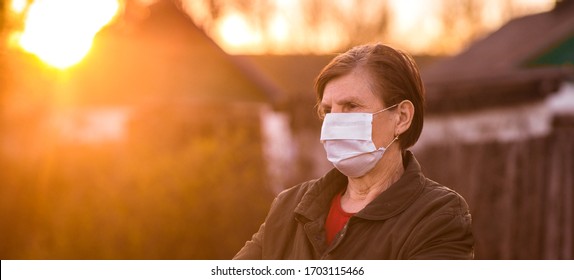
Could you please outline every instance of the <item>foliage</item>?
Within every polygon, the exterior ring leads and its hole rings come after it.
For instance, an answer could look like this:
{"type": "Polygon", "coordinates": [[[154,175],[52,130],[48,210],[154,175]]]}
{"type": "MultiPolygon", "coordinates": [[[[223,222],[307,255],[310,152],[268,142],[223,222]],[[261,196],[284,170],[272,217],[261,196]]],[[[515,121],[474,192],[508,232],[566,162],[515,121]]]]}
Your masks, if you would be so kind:
{"type": "Polygon", "coordinates": [[[210,117],[218,114],[207,109],[197,113],[203,117],[190,121],[173,109],[163,108],[152,115],[147,112],[132,123],[129,134],[124,141],[108,143],[70,143],[56,137],[34,138],[43,143],[44,149],[36,158],[1,158],[0,175],[0,258],[5,259],[227,259],[233,256],[258,228],[271,202],[271,195],[265,187],[265,175],[259,137],[258,123],[251,118],[230,114],[215,120],[210,117]]]}

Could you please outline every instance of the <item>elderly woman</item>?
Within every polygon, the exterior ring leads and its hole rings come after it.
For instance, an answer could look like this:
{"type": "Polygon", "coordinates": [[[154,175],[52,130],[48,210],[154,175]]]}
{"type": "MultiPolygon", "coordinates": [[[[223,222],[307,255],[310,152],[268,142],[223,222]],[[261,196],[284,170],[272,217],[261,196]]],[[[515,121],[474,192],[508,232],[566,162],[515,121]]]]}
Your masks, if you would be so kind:
{"type": "Polygon", "coordinates": [[[321,137],[328,159],[336,167],[321,178],[306,182],[284,191],[276,198],[266,219],[260,228],[237,254],[236,259],[473,259],[473,236],[471,230],[471,217],[465,200],[456,192],[425,177],[418,162],[408,148],[416,143],[423,127],[424,91],[416,64],[409,55],[382,44],[359,46],[337,56],[322,70],[316,81],[318,108],[323,120],[321,137]]]}

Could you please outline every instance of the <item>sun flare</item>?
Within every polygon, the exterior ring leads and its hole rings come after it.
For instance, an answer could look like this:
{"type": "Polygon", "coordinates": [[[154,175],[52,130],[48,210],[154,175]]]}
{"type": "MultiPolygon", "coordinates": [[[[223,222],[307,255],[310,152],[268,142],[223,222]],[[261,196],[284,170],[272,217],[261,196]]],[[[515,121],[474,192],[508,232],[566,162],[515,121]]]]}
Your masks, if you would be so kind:
{"type": "Polygon", "coordinates": [[[26,51],[35,55],[48,64],[61,69],[69,67],[80,62],[89,51],[94,37],[99,30],[110,22],[118,12],[120,6],[118,0],[37,0],[31,3],[25,18],[23,32],[15,34],[18,45],[26,51]]]}
{"type": "Polygon", "coordinates": [[[252,43],[257,40],[257,35],[251,28],[243,17],[237,14],[233,14],[224,18],[219,27],[219,31],[221,35],[230,44],[235,46],[239,46],[247,44],[252,43]]]}

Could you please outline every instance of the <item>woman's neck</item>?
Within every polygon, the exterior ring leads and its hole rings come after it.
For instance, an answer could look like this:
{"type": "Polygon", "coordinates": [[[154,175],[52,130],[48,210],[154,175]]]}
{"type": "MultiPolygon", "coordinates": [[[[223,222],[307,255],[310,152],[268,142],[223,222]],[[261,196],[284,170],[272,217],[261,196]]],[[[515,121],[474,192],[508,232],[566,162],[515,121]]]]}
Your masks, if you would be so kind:
{"type": "Polygon", "coordinates": [[[357,178],[349,178],[347,188],[341,199],[341,206],[344,211],[350,213],[355,213],[361,210],[379,195],[390,187],[394,183],[400,179],[404,171],[401,152],[397,147],[394,149],[388,149],[374,168],[367,175],[357,178]]]}

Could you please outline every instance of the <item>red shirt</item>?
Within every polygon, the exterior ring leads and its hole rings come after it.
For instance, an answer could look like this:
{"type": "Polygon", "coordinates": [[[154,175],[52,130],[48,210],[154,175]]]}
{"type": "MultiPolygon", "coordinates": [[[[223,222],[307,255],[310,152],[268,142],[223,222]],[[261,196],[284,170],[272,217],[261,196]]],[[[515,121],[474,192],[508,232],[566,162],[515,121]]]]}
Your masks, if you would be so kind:
{"type": "Polygon", "coordinates": [[[344,227],[347,222],[355,213],[348,213],[344,211],[341,207],[341,198],[342,194],[340,193],[333,198],[329,212],[326,221],[325,225],[327,241],[328,244],[331,244],[337,233],[344,227]]]}

